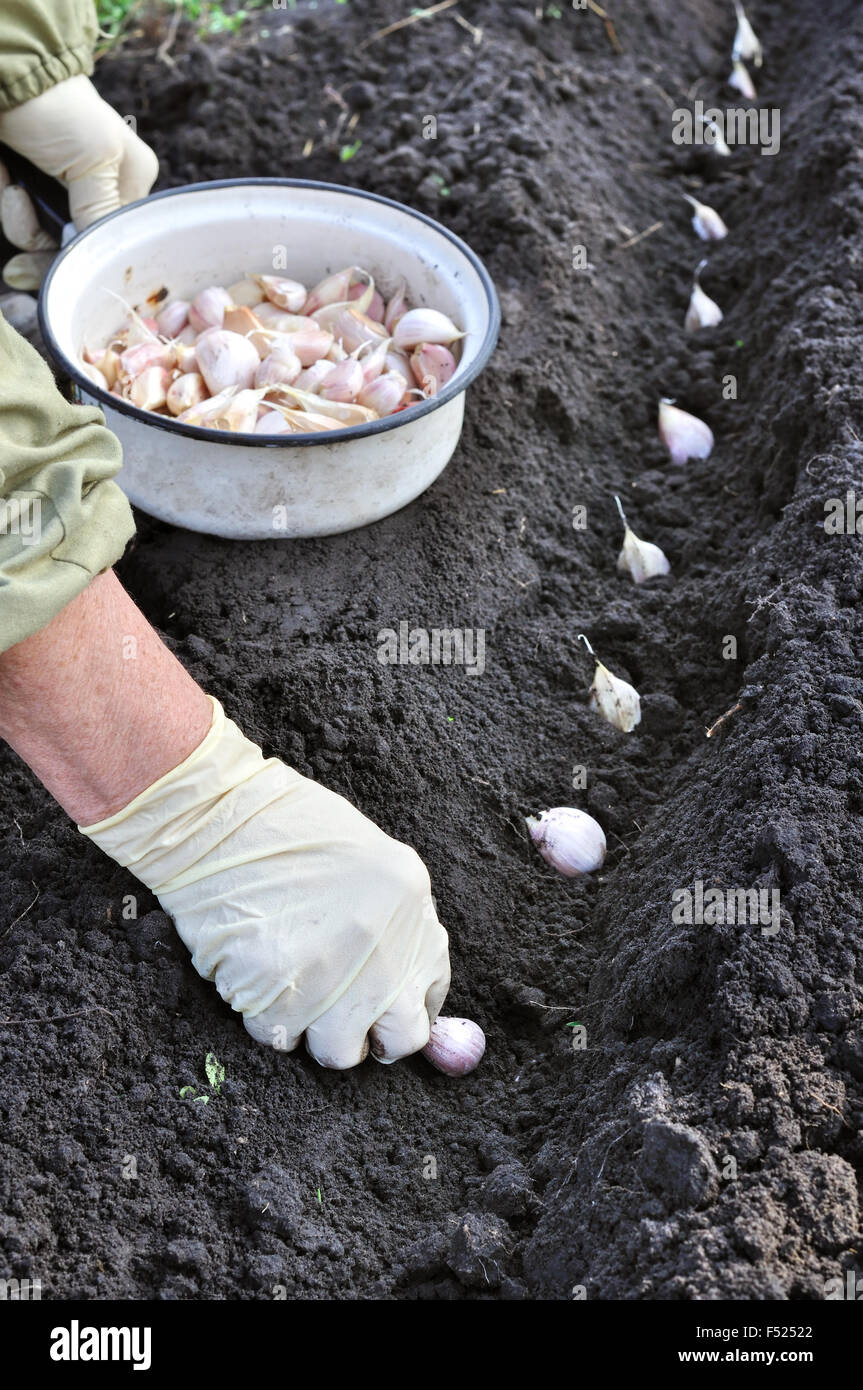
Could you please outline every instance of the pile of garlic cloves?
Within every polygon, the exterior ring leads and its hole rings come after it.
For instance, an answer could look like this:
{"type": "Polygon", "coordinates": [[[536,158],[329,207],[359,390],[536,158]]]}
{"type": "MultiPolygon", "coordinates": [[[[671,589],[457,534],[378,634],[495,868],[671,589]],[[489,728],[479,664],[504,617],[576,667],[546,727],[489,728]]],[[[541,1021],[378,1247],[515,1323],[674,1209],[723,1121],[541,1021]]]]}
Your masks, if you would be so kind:
{"type": "Polygon", "coordinates": [[[129,308],[124,323],[101,348],[84,348],[82,370],[93,383],[139,408],[191,426],[271,436],[342,429],[401,412],[436,393],[455,375],[459,341],[465,336],[447,315],[431,307],[410,307],[403,278],[385,301],[368,271],[352,265],[326,277],[311,289],[284,276],[251,273],[227,287],[209,286],[191,300],[171,299],[164,289],[139,308],[129,308]]]}

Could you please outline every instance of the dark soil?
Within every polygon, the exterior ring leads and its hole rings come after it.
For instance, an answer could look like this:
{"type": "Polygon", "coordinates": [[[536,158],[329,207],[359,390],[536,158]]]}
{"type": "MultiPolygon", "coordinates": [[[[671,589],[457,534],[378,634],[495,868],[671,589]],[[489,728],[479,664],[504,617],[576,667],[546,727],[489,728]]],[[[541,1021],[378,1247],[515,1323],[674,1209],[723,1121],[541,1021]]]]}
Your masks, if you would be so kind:
{"type": "Polygon", "coordinates": [[[449,1082],[420,1060],[338,1074],[251,1045],[239,1021],[196,974],[157,903],[81,838],[19,763],[6,753],[0,944],[1,1274],[42,1277],[45,1297],[267,1298],[276,1284],[297,1298],[571,1298],[577,1285],[592,1299],[819,1299],[859,1258],[863,1099],[863,659],[860,652],[861,540],[823,530],[825,500],[863,489],[861,60],[863,15],[856,0],[752,0],[752,17],[769,57],[758,78],[763,105],[781,108],[781,153],[720,158],[671,143],[671,106],[723,97],[734,18],[725,0],[609,2],[622,55],[596,13],[500,0],[462,0],[457,13],[483,32],[478,46],[452,10],[361,49],[360,42],[394,19],[393,5],[353,1],[258,17],[229,43],[177,35],[169,67],[152,56],[160,35],[145,33],[99,65],[99,86],[160,153],[163,185],[241,175],[298,175],[359,185],[429,211],[468,240],[492,270],[505,308],[501,346],[469,397],[463,443],[439,483],[404,512],[359,533],[309,543],[235,544],[176,531],[144,518],[120,576],[181,658],[254,739],[343,794],[425,857],[452,941],[455,980],[446,1011],[476,1017],[489,1034],[486,1061],[468,1080],[449,1082]],[[581,884],[559,878],[526,844],[522,816],[553,804],[581,804],[603,822],[611,848],[604,871],[581,884]],[[486,629],[487,673],[378,664],[376,633],[405,619],[413,625],[486,629]],[[781,928],[674,924],[671,894],[695,883],[781,890],[781,928]],[[688,340],[681,331],[692,272],[700,254],[682,188],[718,207],[733,232],[711,255],[704,287],[725,307],[725,323],[688,340]],[[644,722],[625,737],[585,705],[591,675],[577,633],[643,693],[644,722]],[[705,417],[717,433],[711,460],[672,470],[654,428],[661,393],[705,417]],[[669,553],[673,574],[636,589],[614,569],[620,534],[612,494],[621,493],[635,529],[669,553]],[[228,1080],[206,1105],[178,1092],[203,1085],[207,1052],[223,1061],[228,1080]],[[708,741],[704,730],[739,700],[740,707],[708,741]],[[572,269],[573,246],[586,246],[590,269],[572,269]],[[586,1026],[587,1050],[574,1050],[572,1022],[586,1026]],[[427,113],[439,118],[436,142],[420,133],[427,113]],[[138,921],[122,920],[127,894],[137,895],[138,921]],[[586,791],[570,785],[577,764],[587,766],[586,791]],[[348,135],[341,102],[360,119],[348,135]]]}

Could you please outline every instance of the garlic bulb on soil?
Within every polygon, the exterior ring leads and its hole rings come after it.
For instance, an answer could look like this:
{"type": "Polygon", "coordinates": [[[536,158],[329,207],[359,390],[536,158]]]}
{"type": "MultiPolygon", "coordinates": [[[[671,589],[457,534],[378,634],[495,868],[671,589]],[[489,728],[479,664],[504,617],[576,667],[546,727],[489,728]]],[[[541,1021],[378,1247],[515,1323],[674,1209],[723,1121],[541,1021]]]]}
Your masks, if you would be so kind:
{"type": "Polygon", "coordinates": [[[615,495],[615,501],[625,529],[623,545],[617,560],[617,570],[628,572],[636,584],[640,584],[657,575],[664,575],[670,572],[670,563],[661,548],[636,536],[629,526],[619,498],[615,495]]]}
{"type": "Polygon", "coordinates": [[[704,241],[721,240],[728,236],[728,228],[718,213],[710,206],[700,202],[691,195],[684,193],[683,197],[693,208],[692,225],[698,236],[704,241]]]}
{"type": "Polygon", "coordinates": [[[526,823],[531,839],[544,859],[564,877],[577,877],[591,872],[601,867],[606,855],[606,839],[601,827],[593,817],[577,808],[557,807],[543,812],[537,817],[526,817],[526,823]]]}
{"type": "Polygon", "coordinates": [[[685,330],[690,333],[695,332],[700,328],[716,326],[724,320],[722,310],[700,287],[700,272],[709,264],[705,258],[697,266],[692,290],[684,324],[685,330]]]}
{"type": "Polygon", "coordinates": [[[711,453],[714,442],[714,436],[708,425],[696,417],[676,407],[670,398],[661,398],[658,415],[658,429],[660,437],[669,451],[672,463],[679,465],[685,464],[689,459],[706,459],[711,453]]]}
{"type": "Polygon", "coordinates": [[[596,663],[594,678],[590,692],[590,704],[610,724],[622,732],[629,732],[641,721],[640,696],[633,686],[612,674],[596,657],[592,647],[586,636],[580,634],[578,640],[583,642],[596,663]]]}
{"type": "Polygon", "coordinates": [[[422,1051],[427,1060],[440,1071],[447,1075],[455,1077],[463,1076],[474,1070],[484,1055],[486,1043],[482,1029],[472,1020],[439,1016],[431,1026],[429,1041],[422,1051]]]}

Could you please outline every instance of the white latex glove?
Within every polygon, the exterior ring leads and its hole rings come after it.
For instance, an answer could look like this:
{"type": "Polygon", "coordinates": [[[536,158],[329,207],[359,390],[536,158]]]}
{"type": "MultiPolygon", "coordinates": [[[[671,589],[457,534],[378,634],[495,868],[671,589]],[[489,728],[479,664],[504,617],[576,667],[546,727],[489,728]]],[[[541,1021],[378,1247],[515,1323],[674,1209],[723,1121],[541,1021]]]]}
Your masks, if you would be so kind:
{"type": "Polygon", "coordinates": [[[324,1066],[344,1069],[362,1061],[371,1046],[379,1060],[390,1062],[423,1048],[449,987],[447,936],[434,911],[427,869],[413,850],[387,836],[348,802],[275,759],[266,759],[214,702],[213,726],[203,743],[182,763],[109,819],[80,830],[156,894],[192,954],[192,964],[244,1018],[246,1028],[256,1040],[291,1051],[305,1035],[310,1053],[324,1066]]]}
{"type": "MultiPolygon", "coordinates": [[[[71,218],[80,231],[110,212],[149,193],[159,170],[156,155],[102,98],[88,78],[80,75],[59,82],[40,95],[0,115],[0,140],[65,186],[68,192],[71,218]]],[[[57,248],[51,236],[40,228],[33,204],[23,188],[4,186],[0,171],[0,219],[5,237],[25,254],[11,258],[2,275],[11,287],[21,290],[37,290],[57,248]]]]}

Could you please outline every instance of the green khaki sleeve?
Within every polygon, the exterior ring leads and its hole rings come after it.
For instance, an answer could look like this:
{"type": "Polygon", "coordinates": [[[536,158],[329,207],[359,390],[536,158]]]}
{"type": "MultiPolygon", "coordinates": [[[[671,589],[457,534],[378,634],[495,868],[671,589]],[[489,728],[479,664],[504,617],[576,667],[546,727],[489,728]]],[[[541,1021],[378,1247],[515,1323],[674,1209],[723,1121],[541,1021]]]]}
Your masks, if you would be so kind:
{"type": "Polygon", "coordinates": [[[98,408],[72,405],[62,397],[44,360],[0,317],[0,651],[4,651],[43,627],[100,573],[118,560],[135,530],[130,506],[120,488],[112,480],[121,467],[121,449],[98,408]]]}
{"type": "Polygon", "coordinates": [[[93,50],[98,33],[94,0],[2,0],[0,7],[0,112],[8,111],[41,94],[65,78],[81,75],[89,76],[93,70],[93,50]]]}

